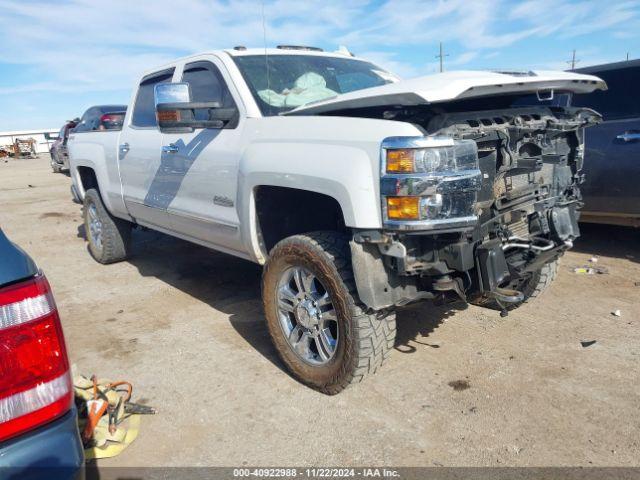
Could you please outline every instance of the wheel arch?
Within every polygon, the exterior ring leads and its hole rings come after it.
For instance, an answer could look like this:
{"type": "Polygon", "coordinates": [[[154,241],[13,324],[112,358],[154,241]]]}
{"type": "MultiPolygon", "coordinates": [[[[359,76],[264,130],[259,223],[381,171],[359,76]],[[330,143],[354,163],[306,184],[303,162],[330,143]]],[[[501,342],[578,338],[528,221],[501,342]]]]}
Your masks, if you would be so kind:
{"type": "Polygon", "coordinates": [[[83,200],[87,190],[94,188],[100,193],[100,188],[98,182],[97,176],[95,171],[92,167],[81,165],[76,168],[79,190],[79,194],[83,200]]]}
{"type": "Polygon", "coordinates": [[[255,185],[252,193],[255,209],[255,227],[261,250],[266,257],[275,244],[281,240],[290,236],[312,231],[327,230],[342,232],[347,232],[347,224],[342,206],[335,197],[317,191],[272,185],[262,185],[255,185]]]}

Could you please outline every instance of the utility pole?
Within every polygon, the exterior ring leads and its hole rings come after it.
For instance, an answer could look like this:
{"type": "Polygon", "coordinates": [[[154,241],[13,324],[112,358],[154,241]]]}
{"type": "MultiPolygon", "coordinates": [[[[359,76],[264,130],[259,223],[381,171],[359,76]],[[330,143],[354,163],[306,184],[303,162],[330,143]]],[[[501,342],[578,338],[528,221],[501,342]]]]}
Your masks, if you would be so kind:
{"type": "Polygon", "coordinates": [[[442,72],[444,71],[443,66],[443,61],[444,57],[448,57],[449,55],[443,53],[443,46],[442,42],[439,42],[439,55],[437,55],[434,57],[439,59],[440,66],[440,70],[438,71],[442,72]]]}
{"type": "Polygon", "coordinates": [[[626,57],[626,61],[629,61],[629,52],[627,52],[626,57]]]}
{"type": "Polygon", "coordinates": [[[566,62],[571,65],[571,70],[574,70],[577,63],[581,62],[580,61],[579,59],[576,59],[576,51],[575,48],[572,52],[572,59],[569,61],[566,62]]]}

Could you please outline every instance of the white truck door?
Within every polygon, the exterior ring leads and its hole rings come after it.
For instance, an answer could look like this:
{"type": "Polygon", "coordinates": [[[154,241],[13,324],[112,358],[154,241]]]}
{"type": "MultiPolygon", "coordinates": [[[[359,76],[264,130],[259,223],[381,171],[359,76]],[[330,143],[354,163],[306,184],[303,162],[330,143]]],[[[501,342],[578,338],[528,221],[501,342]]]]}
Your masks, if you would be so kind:
{"type": "Polygon", "coordinates": [[[138,88],[129,118],[122,129],[118,150],[118,157],[124,201],[130,215],[143,225],[157,226],[166,229],[170,228],[167,213],[168,198],[165,191],[165,178],[168,174],[161,161],[162,135],[157,126],[154,96],[154,86],[159,83],[170,83],[174,72],[173,68],[151,74],[143,78],[138,88]]]}
{"type": "MultiPolygon", "coordinates": [[[[165,192],[171,229],[183,236],[208,245],[244,254],[244,248],[240,240],[237,204],[238,164],[241,152],[241,131],[243,124],[239,111],[236,120],[219,129],[195,129],[190,133],[163,133],[162,140],[163,149],[162,162],[167,171],[165,192]]],[[[188,63],[184,67],[182,81],[190,84],[193,102],[219,102],[222,108],[238,108],[239,103],[234,98],[235,89],[227,80],[222,72],[226,72],[222,64],[212,58],[188,63]]],[[[209,120],[209,111],[196,111],[196,119],[209,120]]]]}

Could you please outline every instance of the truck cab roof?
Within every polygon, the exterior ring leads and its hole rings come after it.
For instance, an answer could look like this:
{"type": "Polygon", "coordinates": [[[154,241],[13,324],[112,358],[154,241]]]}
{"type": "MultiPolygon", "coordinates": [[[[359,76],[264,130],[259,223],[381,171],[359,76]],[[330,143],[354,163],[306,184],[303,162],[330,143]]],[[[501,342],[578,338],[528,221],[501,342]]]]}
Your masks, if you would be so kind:
{"type": "Polygon", "coordinates": [[[236,48],[221,50],[232,57],[254,55],[307,55],[324,57],[345,58],[352,58],[352,59],[365,61],[365,60],[340,51],[331,52],[305,47],[290,46],[292,47],[268,48],[244,48],[238,49],[236,48]]]}
{"type": "Polygon", "coordinates": [[[243,47],[202,51],[188,56],[177,58],[169,63],[145,70],[143,74],[144,76],[173,66],[178,63],[188,62],[188,61],[208,55],[212,55],[222,59],[226,57],[237,57],[261,55],[274,56],[311,56],[337,58],[345,58],[360,61],[367,62],[368,60],[354,56],[346,51],[338,51],[330,52],[306,47],[288,46],[279,48],[249,48],[243,47]]]}

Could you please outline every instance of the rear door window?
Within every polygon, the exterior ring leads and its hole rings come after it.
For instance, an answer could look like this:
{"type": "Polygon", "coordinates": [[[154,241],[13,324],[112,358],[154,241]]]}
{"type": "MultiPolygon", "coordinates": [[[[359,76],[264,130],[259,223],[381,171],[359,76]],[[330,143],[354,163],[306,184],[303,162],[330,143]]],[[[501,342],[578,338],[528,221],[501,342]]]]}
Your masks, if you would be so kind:
{"type": "Polygon", "coordinates": [[[153,127],[157,126],[157,122],[155,110],[154,91],[155,85],[162,83],[170,83],[175,69],[171,69],[149,75],[143,79],[139,86],[132,115],[132,125],[139,127],[153,127]]]}
{"type": "Polygon", "coordinates": [[[640,82],[640,66],[600,71],[593,70],[588,72],[603,79],[608,84],[608,90],[604,91],[598,90],[592,93],[584,95],[575,94],[571,105],[591,108],[602,114],[605,120],[613,120],[640,117],[640,95],[637,89],[640,82]]]}

